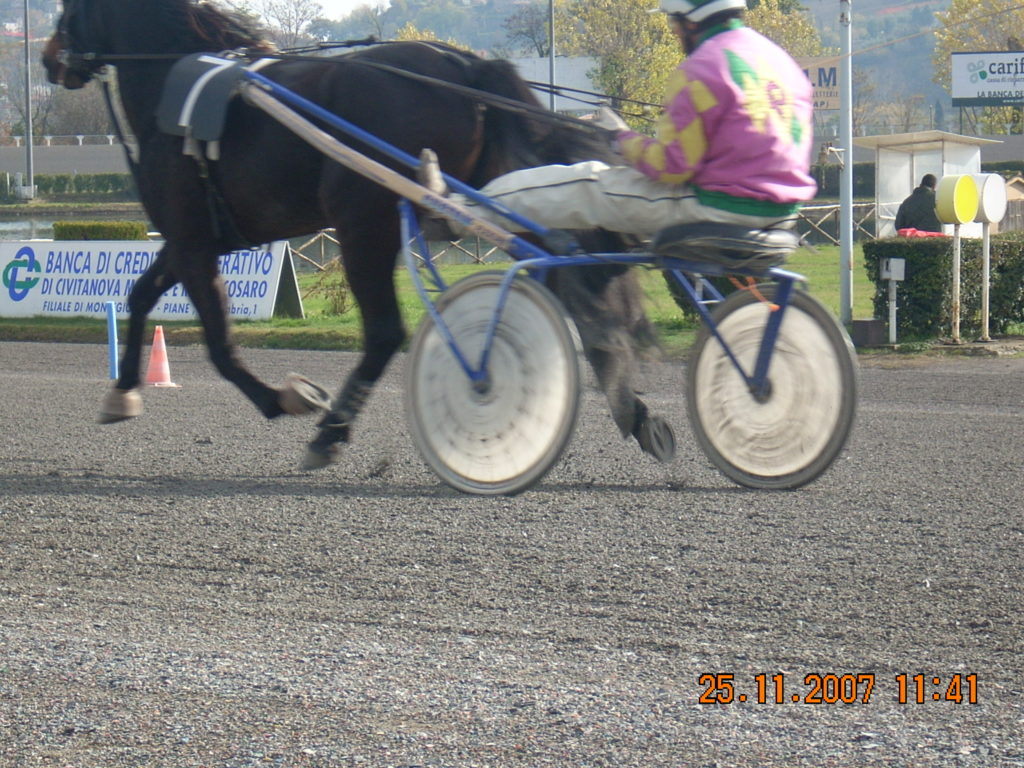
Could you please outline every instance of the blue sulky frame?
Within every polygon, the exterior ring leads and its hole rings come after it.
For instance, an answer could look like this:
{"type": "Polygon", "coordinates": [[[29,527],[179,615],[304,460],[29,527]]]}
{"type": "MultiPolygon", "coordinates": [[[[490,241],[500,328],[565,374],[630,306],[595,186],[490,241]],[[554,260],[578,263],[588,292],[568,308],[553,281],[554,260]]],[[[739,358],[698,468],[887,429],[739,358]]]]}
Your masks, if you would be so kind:
{"type": "MultiPolygon", "coordinates": [[[[488,387],[488,361],[502,313],[514,279],[522,270],[541,280],[549,269],[613,263],[652,266],[668,272],[689,298],[698,313],[756,399],[762,402],[770,393],[768,374],[780,327],[796,283],[806,281],[802,275],[779,268],[753,270],[731,269],[730,274],[771,278],[778,286],[752,373],[747,373],[724,339],[706,305],[722,300],[721,295],[703,277],[724,275],[726,271],[720,264],[648,253],[578,253],[557,256],[473,214],[469,209],[460,206],[343,144],[283,104],[293,107],[368,145],[410,168],[417,169],[420,160],[256,72],[246,71],[242,96],[335,160],[399,194],[404,259],[416,289],[438,331],[475,387],[488,387]],[[422,252],[429,254],[413,204],[459,222],[469,233],[476,234],[504,250],[516,260],[505,272],[478,362],[467,360],[430,295],[444,292],[448,287],[429,257],[424,260],[433,287],[428,287],[409,244],[415,239],[422,252]],[[712,300],[705,299],[698,287],[711,289],[712,300]]],[[[525,218],[455,178],[443,175],[450,189],[498,213],[520,228],[544,240],[552,231],[525,218]]]]}

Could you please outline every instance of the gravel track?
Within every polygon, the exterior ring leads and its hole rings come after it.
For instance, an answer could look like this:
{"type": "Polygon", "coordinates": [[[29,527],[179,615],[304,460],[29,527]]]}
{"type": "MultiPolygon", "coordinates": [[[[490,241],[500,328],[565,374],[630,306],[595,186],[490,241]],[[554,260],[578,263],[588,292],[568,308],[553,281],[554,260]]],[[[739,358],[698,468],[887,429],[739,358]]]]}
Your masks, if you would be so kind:
{"type": "MultiPolygon", "coordinates": [[[[147,390],[142,418],[102,428],[92,422],[106,386],[106,349],[100,345],[0,343],[0,601],[0,767],[148,768],[282,766],[672,766],[677,767],[1024,766],[1024,558],[1024,359],[880,359],[863,368],[859,418],[846,452],[819,482],[795,492],[755,492],[736,487],[712,469],[687,430],[679,366],[653,365],[645,373],[646,398],[676,426],[680,456],[661,467],[618,438],[598,392],[586,391],[578,433],[562,461],[535,489],[514,498],[472,498],[443,487],[415,454],[404,422],[400,358],[375,391],[342,462],[314,475],[296,469],[312,420],[266,420],[213,371],[200,348],[169,347],[170,373],[181,389],[147,390]],[[978,703],[897,702],[897,674],[940,676],[942,693],[955,675],[978,674],[978,703]],[[874,675],[868,703],[808,703],[807,674],[874,675]],[[699,704],[704,674],[732,674],[740,703],[699,704]],[[786,703],[755,703],[757,673],[784,674],[786,703]]],[[[244,359],[267,381],[296,370],[336,389],[356,358],[344,353],[244,350],[244,359]]]]}

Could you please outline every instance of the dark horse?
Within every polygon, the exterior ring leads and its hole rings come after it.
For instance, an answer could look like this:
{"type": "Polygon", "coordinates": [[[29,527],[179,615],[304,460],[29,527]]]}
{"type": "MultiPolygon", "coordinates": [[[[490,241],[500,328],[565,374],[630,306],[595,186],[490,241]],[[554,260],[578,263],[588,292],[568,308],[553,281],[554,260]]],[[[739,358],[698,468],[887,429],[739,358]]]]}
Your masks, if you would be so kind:
{"type": "MultiPolygon", "coordinates": [[[[256,57],[272,48],[232,14],[193,0],[65,0],[63,14],[42,58],[50,80],[71,89],[83,87],[106,62],[115,62],[123,111],[140,148],[135,174],[143,206],[166,242],[155,261],[135,285],[128,300],[130,316],[120,376],[107,396],[99,420],[109,422],[140,415],[139,371],[146,317],[162,294],[180,281],[198,312],[212,363],[268,417],[309,412],[327,400],[311,396],[309,382],[274,389],[259,380],[242,365],[230,340],[227,297],[218,270],[218,256],[234,249],[333,228],[337,231],[348,282],[363,316],[364,353],[325,415],[307,454],[306,466],[322,466],[331,460],[374,385],[406,337],[392,280],[401,234],[394,193],[324,157],[262,112],[236,99],[230,104],[217,159],[207,161],[183,154],[183,138],[160,132],[155,115],[165,80],[177,54],[239,50],[256,57]]],[[[445,171],[477,188],[499,174],[525,166],[598,158],[608,147],[576,130],[484,105],[449,89],[371,66],[376,62],[534,104],[538,102],[507,62],[490,61],[438,44],[406,42],[381,44],[330,59],[283,60],[261,69],[261,73],[415,156],[425,147],[434,148],[445,171]]],[[[634,434],[644,449],[665,460],[657,430],[665,425],[635,395],[629,379],[637,339],[649,333],[634,276],[620,267],[556,270],[552,286],[578,325],[586,354],[611,405],[612,414],[623,435],[634,434]]],[[[341,139],[390,165],[395,165],[353,140],[341,139]]]]}

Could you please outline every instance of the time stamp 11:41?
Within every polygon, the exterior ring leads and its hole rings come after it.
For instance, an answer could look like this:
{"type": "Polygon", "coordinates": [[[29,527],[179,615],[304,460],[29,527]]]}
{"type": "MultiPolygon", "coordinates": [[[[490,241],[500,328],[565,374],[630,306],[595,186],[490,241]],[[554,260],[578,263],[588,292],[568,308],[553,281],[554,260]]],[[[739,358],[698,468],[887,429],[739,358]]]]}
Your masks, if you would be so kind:
{"type": "Polygon", "coordinates": [[[899,704],[923,704],[927,702],[949,702],[959,704],[978,704],[978,677],[976,673],[943,675],[923,674],[898,674],[884,680],[871,673],[813,673],[805,675],[800,683],[783,673],[742,676],[730,673],[707,673],[699,676],[698,683],[702,688],[698,700],[700,704],[722,704],[745,703],[768,704],[803,703],[808,704],[869,703],[873,696],[883,695],[899,704]]]}

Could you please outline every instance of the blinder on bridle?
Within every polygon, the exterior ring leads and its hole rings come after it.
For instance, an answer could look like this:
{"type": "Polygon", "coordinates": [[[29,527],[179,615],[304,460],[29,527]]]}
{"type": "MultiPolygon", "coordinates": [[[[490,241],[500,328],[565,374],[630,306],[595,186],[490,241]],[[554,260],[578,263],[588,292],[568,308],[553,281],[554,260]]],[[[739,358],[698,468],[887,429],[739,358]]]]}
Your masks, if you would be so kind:
{"type": "Polygon", "coordinates": [[[85,13],[86,0],[65,0],[64,9],[57,26],[57,34],[60,47],[58,59],[68,71],[73,71],[85,83],[104,67],[104,61],[94,52],[83,51],[83,41],[87,40],[85,13]]]}

